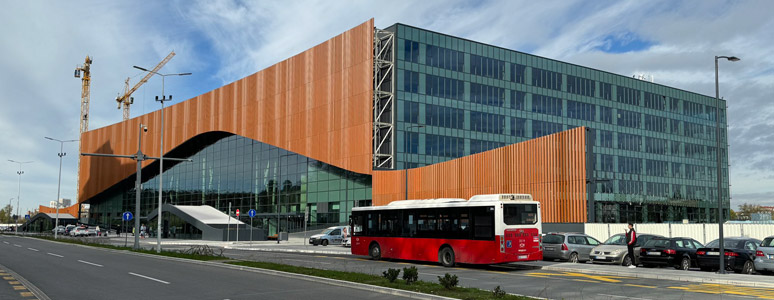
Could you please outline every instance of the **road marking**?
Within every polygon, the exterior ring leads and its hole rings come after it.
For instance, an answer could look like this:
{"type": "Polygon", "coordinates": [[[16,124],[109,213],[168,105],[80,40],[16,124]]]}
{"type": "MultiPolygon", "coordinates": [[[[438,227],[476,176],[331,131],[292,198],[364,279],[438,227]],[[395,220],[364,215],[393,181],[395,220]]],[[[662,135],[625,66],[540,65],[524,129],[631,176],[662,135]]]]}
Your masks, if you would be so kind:
{"type": "Polygon", "coordinates": [[[17,285],[22,284],[18,281],[9,281],[8,283],[12,285],[17,285]]]}
{"type": "Polygon", "coordinates": [[[19,294],[23,297],[33,297],[34,295],[33,293],[29,292],[22,292],[19,294]]]}
{"type": "Polygon", "coordinates": [[[8,244],[10,243],[6,241],[2,241],[6,244],[8,244]]]}
{"type": "Polygon", "coordinates": [[[15,244],[13,245],[17,247],[23,247],[21,245],[15,244]]]}
{"type": "Polygon", "coordinates": [[[588,274],[569,272],[552,273],[542,272],[533,272],[525,274],[528,276],[550,276],[571,277],[575,277],[592,280],[596,280],[598,282],[618,283],[622,281],[620,279],[627,278],[628,277],[612,276],[592,275],[588,274]]]}
{"type": "Polygon", "coordinates": [[[16,279],[12,276],[4,276],[3,279],[6,280],[11,280],[16,279]]]}
{"type": "Polygon", "coordinates": [[[25,287],[21,285],[15,285],[13,286],[14,290],[26,290],[26,287],[25,287]]]}
{"type": "Polygon", "coordinates": [[[597,283],[597,281],[590,280],[580,279],[572,279],[573,281],[584,282],[593,283],[597,283]]]}
{"type": "Polygon", "coordinates": [[[170,284],[170,282],[165,281],[154,278],[147,276],[131,272],[128,273],[128,274],[143,278],[155,281],[166,284],[170,284]]]}
{"type": "Polygon", "coordinates": [[[91,265],[99,267],[103,267],[103,265],[98,264],[94,263],[81,260],[79,260],[77,261],[82,263],[91,265]]]}
{"type": "Polygon", "coordinates": [[[649,288],[657,288],[654,286],[641,285],[633,284],[625,284],[625,285],[634,287],[649,288]]]}
{"type": "Polygon", "coordinates": [[[40,250],[32,248],[26,248],[32,251],[38,252],[40,250]]]}
{"type": "Polygon", "coordinates": [[[500,271],[495,271],[487,270],[486,272],[501,274],[509,274],[511,273],[500,271]]]}
{"type": "Polygon", "coordinates": [[[46,253],[49,255],[58,257],[62,258],[60,257],[64,257],[64,256],[52,253],[46,253]]]}
{"type": "Polygon", "coordinates": [[[639,298],[628,296],[624,296],[605,294],[598,294],[598,295],[607,297],[616,298],[630,299],[639,300],[650,300],[652,299],[646,298],[639,298]]]}

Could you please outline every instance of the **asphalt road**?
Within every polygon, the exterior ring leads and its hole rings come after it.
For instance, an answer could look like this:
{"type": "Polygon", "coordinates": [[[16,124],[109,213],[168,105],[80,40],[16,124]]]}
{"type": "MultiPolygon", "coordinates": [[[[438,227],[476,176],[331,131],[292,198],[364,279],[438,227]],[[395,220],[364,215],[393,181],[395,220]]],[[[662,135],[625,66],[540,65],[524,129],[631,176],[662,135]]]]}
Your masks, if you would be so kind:
{"type": "MultiPolygon", "coordinates": [[[[376,292],[331,285],[326,283],[289,278],[148,256],[137,255],[108,250],[13,236],[0,236],[0,265],[24,278],[52,299],[238,299],[400,299],[401,297],[376,292]]],[[[10,283],[0,282],[0,298],[5,299],[31,299],[13,290],[10,283]]],[[[5,282],[13,280],[12,276],[3,276],[5,282]]]]}
{"type": "Polygon", "coordinates": [[[462,286],[473,287],[490,290],[499,285],[507,292],[529,296],[556,299],[631,299],[635,300],[656,299],[774,299],[774,289],[744,287],[725,285],[691,283],[678,281],[595,275],[567,272],[558,272],[519,268],[506,265],[481,267],[469,266],[445,268],[437,264],[403,261],[374,261],[364,257],[341,255],[321,255],[239,250],[225,250],[224,255],[235,259],[272,262],[301,266],[366,273],[379,275],[389,268],[401,268],[415,266],[419,269],[420,280],[438,282],[437,277],[449,273],[457,275],[462,286]]]}

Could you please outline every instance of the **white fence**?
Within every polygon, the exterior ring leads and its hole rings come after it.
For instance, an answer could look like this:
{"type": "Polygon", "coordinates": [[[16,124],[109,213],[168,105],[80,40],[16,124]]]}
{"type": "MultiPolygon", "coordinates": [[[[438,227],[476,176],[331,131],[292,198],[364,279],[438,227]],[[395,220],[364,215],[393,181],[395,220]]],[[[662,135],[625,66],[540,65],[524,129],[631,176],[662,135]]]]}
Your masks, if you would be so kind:
{"type": "MultiPolygon", "coordinates": [[[[635,229],[638,234],[655,234],[667,237],[690,237],[704,244],[718,238],[718,224],[635,224],[635,229]]],[[[724,224],[724,237],[734,237],[743,236],[750,237],[762,240],[765,237],[774,235],[774,224],[724,224]]],[[[624,233],[627,228],[627,224],[623,223],[599,224],[601,223],[588,223],[584,225],[585,233],[603,242],[612,235],[620,233],[624,233]]]]}

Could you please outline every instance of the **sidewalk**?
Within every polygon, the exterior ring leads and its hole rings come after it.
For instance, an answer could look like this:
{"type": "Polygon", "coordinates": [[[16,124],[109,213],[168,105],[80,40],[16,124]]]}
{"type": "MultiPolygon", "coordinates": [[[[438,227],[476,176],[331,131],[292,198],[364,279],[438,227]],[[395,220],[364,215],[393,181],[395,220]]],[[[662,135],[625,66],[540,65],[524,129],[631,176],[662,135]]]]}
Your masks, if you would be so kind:
{"type": "MultiPolygon", "coordinates": [[[[218,247],[226,249],[252,251],[286,252],[291,253],[325,254],[338,255],[347,255],[351,254],[350,248],[339,245],[319,246],[313,246],[303,242],[307,240],[303,237],[295,237],[291,236],[288,241],[264,241],[228,241],[185,240],[183,239],[162,239],[161,243],[162,247],[167,246],[193,246],[206,245],[212,247],[218,247]]],[[[155,247],[157,241],[155,237],[140,239],[140,245],[145,248],[150,247],[155,247]]],[[[122,234],[122,237],[114,236],[108,238],[110,244],[123,246],[125,242],[125,238],[122,234]]],[[[130,246],[134,244],[134,237],[129,235],[126,243],[130,246]]]]}

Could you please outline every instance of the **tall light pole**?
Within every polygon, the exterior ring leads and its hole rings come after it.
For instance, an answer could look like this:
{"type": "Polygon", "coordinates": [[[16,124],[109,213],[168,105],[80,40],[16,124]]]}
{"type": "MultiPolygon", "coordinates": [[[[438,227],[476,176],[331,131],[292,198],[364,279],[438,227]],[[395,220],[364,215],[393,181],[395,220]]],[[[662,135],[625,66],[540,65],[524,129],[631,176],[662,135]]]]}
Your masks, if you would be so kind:
{"type": "Polygon", "coordinates": [[[172,94],[168,99],[164,93],[165,79],[166,76],[184,76],[193,74],[189,72],[187,73],[161,74],[141,67],[133,66],[134,68],[161,76],[162,78],[162,97],[160,98],[156,95],[155,100],[161,103],[161,118],[160,135],[159,174],[159,198],[158,203],[157,226],[157,248],[156,246],[157,254],[161,252],[162,219],[163,175],[164,142],[163,138],[164,134],[164,101],[172,101],[172,94]]]}
{"type": "Polygon", "coordinates": [[[18,186],[18,190],[16,200],[17,198],[17,212],[15,222],[15,234],[18,234],[18,219],[20,211],[19,204],[20,206],[20,193],[21,179],[21,175],[25,173],[22,169],[22,164],[32,163],[34,161],[30,161],[22,162],[12,160],[8,160],[9,162],[18,163],[19,165],[19,171],[17,171],[18,176],[19,174],[18,186]]]}
{"type": "Polygon", "coordinates": [[[723,220],[724,216],[723,212],[722,189],[721,148],[721,124],[720,120],[721,116],[721,108],[719,94],[718,60],[722,58],[732,62],[739,61],[740,59],[734,56],[715,56],[715,76],[716,98],[716,140],[717,175],[717,189],[718,209],[717,216],[718,214],[719,234],[719,274],[726,274],[724,259],[725,255],[723,229],[723,220]]]}
{"type": "Polygon", "coordinates": [[[58,155],[60,159],[59,172],[58,187],[57,191],[56,204],[56,214],[54,231],[56,240],[58,237],[58,228],[59,212],[60,202],[59,204],[61,185],[61,181],[62,163],[63,157],[67,154],[63,150],[63,144],[67,142],[75,142],[79,140],[68,140],[64,141],[48,137],[45,137],[46,139],[54,141],[60,142],[60,151],[58,155]]]}

